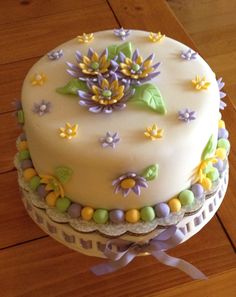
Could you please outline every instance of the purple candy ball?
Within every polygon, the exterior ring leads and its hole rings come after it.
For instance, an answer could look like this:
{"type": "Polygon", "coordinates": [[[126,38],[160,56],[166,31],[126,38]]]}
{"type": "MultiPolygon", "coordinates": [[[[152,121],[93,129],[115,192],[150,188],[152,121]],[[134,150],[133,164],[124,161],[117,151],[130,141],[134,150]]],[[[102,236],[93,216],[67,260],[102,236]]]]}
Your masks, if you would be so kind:
{"type": "Polygon", "coordinates": [[[203,195],[204,191],[204,189],[201,184],[195,183],[197,184],[194,184],[192,185],[190,190],[193,192],[195,198],[199,198],[203,195]]]}
{"type": "Polygon", "coordinates": [[[213,166],[219,171],[217,172],[222,172],[224,169],[224,164],[223,160],[219,159],[218,159],[217,163],[214,163],[213,166]]]}
{"type": "Polygon", "coordinates": [[[37,193],[41,199],[43,199],[47,196],[48,192],[45,188],[46,188],[46,186],[42,184],[40,184],[37,189],[37,193]]]}
{"type": "Polygon", "coordinates": [[[118,224],[124,222],[125,217],[124,212],[123,210],[115,209],[116,210],[111,210],[109,214],[109,217],[111,221],[112,222],[116,224],[118,224]]]}
{"type": "Polygon", "coordinates": [[[80,217],[81,211],[81,205],[76,203],[72,203],[69,207],[67,211],[69,215],[73,218],[77,218],[80,217]]]}
{"type": "Polygon", "coordinates": [[[218,139],[224,138],[222,139],[228,139],[229,134],[227,130],[224,128],[219,128],[218,131],[218,139]]]}
{"type": "Polygon", "coordinates": [[[156,205],[155,208],[155,212],[157,217],[160,218],[166,217],[168,216],[170,212],[170,208],[169,208],[168,204],[164,203],[160,203],[156,205]]]}
{"type": "Polygon", "coordinates": [[[22,160],[20,164],[21,169],[24,170],[28,168],[33,168],[34,167],[32,161],[29,159],[25,159],[27,160],[22,160]]]}
{"type": "Polygon", "coordinates": [[[22,141],[26,141],[27,140],[26,137],[25,133],[22,133],[20,136],[20,140],[22,141]]]}

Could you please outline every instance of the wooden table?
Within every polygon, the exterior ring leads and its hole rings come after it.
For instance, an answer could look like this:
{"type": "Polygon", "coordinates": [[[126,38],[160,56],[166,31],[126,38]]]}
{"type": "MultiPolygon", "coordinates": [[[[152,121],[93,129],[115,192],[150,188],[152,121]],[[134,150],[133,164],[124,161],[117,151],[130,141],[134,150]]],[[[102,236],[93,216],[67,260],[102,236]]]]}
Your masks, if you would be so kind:
{"type": "Polygon", "coordinates": [[[200,292],[208,296],[236,296],[236,259],[235,255],[236,235],[236,152],[236,128],[236,112],[228,97],[228,106],[223,115],[230,133],[230,139],[232,146],[230,157],[230,182],[226,197],[218,213],[204,229],[190,240],[171,251],[171,255],[183,258],[195,265],[210,277],[208,281],[193,281],[181,272],[162,265],[151,257],[138,257],[127,267],[107,276],[96,277],[88,269],[103,260],[81,255],[63,246],[46,235],[31,221],[23,207],[17,185],[16,174],[12,161],[15,153],[15,140],[20,131],[15,121],[13,99],[19,98],[23,79],[30,67],[44,54],[59,44],[84,32],[89,32],[118,27],[141,29],[149,31],[160,31],[194,48],[195,46],[169,8],[165,1],[145,0],[128,1],[120,0],[92,0],[88,1],[72,0],[31,1],[28,5],[23,5],[18,1],[9,0],[1,2],[0,37],[0,98],[0,188],[1,192],[0,207],[0,296],[5,297],[39,297],[98,296],[130,297],[179,296],[198,296],[200,292]]]}

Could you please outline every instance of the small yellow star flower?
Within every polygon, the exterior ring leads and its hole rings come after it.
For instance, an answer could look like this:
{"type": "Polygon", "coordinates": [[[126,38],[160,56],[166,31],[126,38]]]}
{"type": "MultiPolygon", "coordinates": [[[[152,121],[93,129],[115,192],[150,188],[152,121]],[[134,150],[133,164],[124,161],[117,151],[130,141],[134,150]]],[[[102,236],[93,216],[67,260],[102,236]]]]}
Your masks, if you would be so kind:
{"type": "Polygon", "coordinates": [[[94,34],[92,33],[88,33],[90,34],[83,33],[83,35],[79,36],[77,36],[77,41],[81,43],[87,43],[91,42],[94,38],[94,34]]]}
{"type": "Polygon", "coordinates": [[[60,128],[60,137],[64,138],[65,139],[69,139],[69,140],[76,136],[77,134],[78,126],[77,124],[71,125],[70,123],[66,123],[64,128],[60,128]]]}
{"type": "Polygon", "coordinates": [[[164,33],[162,36],[161,32],[156,33],[150,32],[149,35],[149,40],[152,42],[160,42],[165,37],[164,33]]]}
{"type": "Polygon", "coordinates": [[[38,85],[41,86],[44,84],[47,78],[45,74],[43,73],[35,73],[33,77],[31,79],[31,84],[34,86],[38,85]]]}
{"type": "Polygon", "coordinates": [[[208,89],[208,87],[209,87],[211,83],[206,81],[206,79],[204,75],[201,79],[201,77],[197,75],[193,81],[192,79],[192,83],[196,90],[208,89]]]}
{"type": "Polygon", "coordinates": [[[154,123],[151,127],[147,127],[145,132],[144,133],[145,136],[153,141],[163,137],[164,130],[163,129],[159,129],[157,125],[155,124],[154,123]]]}

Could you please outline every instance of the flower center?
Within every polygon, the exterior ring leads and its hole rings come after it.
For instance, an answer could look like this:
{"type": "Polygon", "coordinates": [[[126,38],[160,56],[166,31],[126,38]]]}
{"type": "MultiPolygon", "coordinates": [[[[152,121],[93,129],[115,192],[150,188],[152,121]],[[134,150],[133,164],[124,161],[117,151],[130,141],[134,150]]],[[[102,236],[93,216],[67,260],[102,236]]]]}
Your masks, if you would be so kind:
{"type": "Polygon", "coordinates": [[[200,83],[200,86],[204,86],[205,84],[204,80],[203,82],[202,80],[200,83]]]}
{"type": "Polygon", "coordinates": [[[106,140],[106,142],[111,143],[113,142],[113,138],[111,137],[107,137],[106,140]]]}
{"type": "Polygon", "coordinates": [[[189,118],[190,116],[188,112],[186,112],[184,116],[186,117],[184,118],[189,118]]]}
{"type": "Polygon", "coordinates": [[[125,36],[126,34],[124,30],[121,30],[120,33],[121,36],[125,36]]]}
{"type": "Polygon", "coordinates": [[[42,77],[40,74],[37,74],[35,77],[36,80],[39,81],[43,78],[42,77]]]}
{"type": "Polygon", "coordinates": [[[67,134],[71,135],[73,133],[72,129],[68,128],[70,129],[67,129],[67,134]]]}
{"type": "Polygon", "coordinates": [[[135,181],[135,180],[131,178],[127,178],[123,180],[122,179],[121,185],[120,183],[121,188],[125,189],[129,189],[134,187],[136,182],[135,181]]]}
{"type": "Polygon", "coordinates": [[[102,92],[102,96],[106,98],[111,97],[112,93],[110,90],[105,90],[102,92]]]}
{"type": "Polygon", "coordinates": [[[99,63],[97,62],[92,62],[90,65],[90,66],[93,70],[97,70],[99,67],[99,63]]]}
{"type": "Polygon", "coordinates": [[[158,135],[157,134],[157,130],[155,129],[151,131],[151,135],[154,136],[158,135]]]}
{"type": "Polygon", "coordinates": [[[140,65],[135,63],[133,63],[131,67],[132,70],[136,72],[140,70],[140,65]]]}
{"type": "Polygon", "coordinates": [[[40,111],[45,111],[47,107],[44,103],[43,105],[40,106],[40,111]]]}

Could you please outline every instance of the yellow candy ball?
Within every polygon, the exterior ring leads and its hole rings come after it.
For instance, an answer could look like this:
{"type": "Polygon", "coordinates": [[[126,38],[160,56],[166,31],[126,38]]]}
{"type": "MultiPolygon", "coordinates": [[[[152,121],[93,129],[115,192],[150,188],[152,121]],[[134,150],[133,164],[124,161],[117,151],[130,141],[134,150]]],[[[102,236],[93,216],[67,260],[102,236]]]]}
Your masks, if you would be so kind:
{"type": "Polygon", "coordinates": [[[121,188],[126,189],[133,188],[135,185],[135,180],[131,178],[126,178],[128,179],[124,179],[121,183],[121,185],[120,183],[121,188]]]}
{"type": "Polygon", "coordinates": [[[131,223],[135,223],[139,221],[140,219],[140,212],[136,209],[131,209],[127,211],[126,210],[125,218],[127,222],[131,223]]]}
{"type": "Polygon", "coordinates": [[[225,128],[225,122],[223,120],[219,120],[218,124],[218,128],[225,128]]]}
{"type": "Polygon", "coordinates": [[[201,183],[201,184],[205,190],[210,190],[212,187],[212,181],[208,178],[204,178],[201,183]]]}
{"type": "Polygon", "coordinates": [[[46,197],[45,200],[48,206],[53,207],[57,206],[56,205],[56,202],[58,198],[54,192],[50,192],[46,197]]]}
{"type": "Polygon", "coordinates": [[[32,168],[28,168],[23,171],[23,176],[25,180],[25,181],[29,182],[31,179],[33,177],[37,175],[36,171],[32,168]]]}
{"type": "Polygon", "coordinates": [[[18,148],[19,151],[27,150],[28,148],[28,146],[27,141],[21,141],[20,143],[19,141],[18,148]]]}
{"type": "Polygon", "coordinates": [[[177,212],[181,210],[181,204],[179,200],[180,199],[175,198],[171,198],[173,199],[169,200],[168,204],[170,208],[171,212],[177,212]]]}
{"type": "Polygon", "coordinates": [[[215,154],[215,156],[222,160],[225,160],[227,153],[225,149],[223,148],[217,148],[215,154]]]}
{"type": "Polygon", "coordinates": [[[92,219],[94,213],[94,209],[90,207],[87,206],[83,208],[81,212],[81,216],[84,220],[88,221],[92,219]]]}

